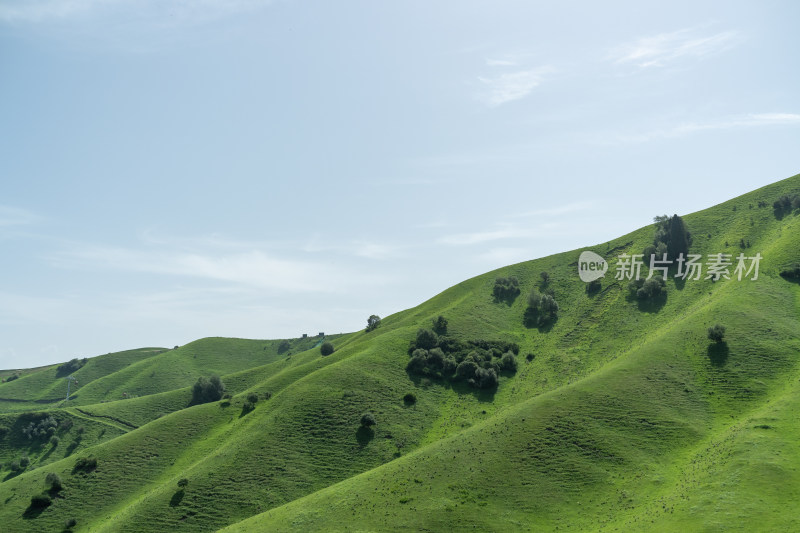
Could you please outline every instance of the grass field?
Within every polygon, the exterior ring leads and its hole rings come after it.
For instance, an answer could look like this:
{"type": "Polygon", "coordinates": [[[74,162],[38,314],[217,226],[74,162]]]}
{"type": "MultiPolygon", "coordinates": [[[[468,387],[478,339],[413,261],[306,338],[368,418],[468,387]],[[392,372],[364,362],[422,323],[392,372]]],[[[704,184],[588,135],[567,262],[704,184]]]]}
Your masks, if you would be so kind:
{"type": "MultiPolygon", "coordinates": [[[[173,349],[147,348],[89,358],[73,375],[79,380],[71,400],[64,403],[66,381],[56,367],[0,372],[20,378],[0,384],[0,520],[12,531],[62,531],[66,520],[75,518],[74,531],[535,531],[800,531],[800,423],[795,415],[800,405],[800,285],[778,275],[782,268],[800,260],[800,211],[776,213],[771,206],[782,194],[800,194],[800,174],[700,212],[682,216],[693,237],[691,253],[762,254],[759,280],[667,280],[667,298],[647,305],[628,297],[627,283],[608,272],[599,291],[590,295],[577,273],[578,250],[517,264],[464,281],[414,308],[385,317],[377,330],[329,337],[337,351],[323,358],[316,338],[291,340],[288,348],[278,340],[204,339],[173,349]],[[409,342],[439,314],[448,319],[448,336],[465,341],[480,339],[518,343],[517,372],[501,374],[497,388],[477,389],[466,384],[406,373],[409,342]],[[559,306],[558,320],[547,326],[527,327],[524,320],[528,292],[533,288],[551,289],[559,306]],[[220,375],[232,399],[191,406],[191,387],[199,376],[220,375]],[[26,438],[24,426],[52,415],[59,443],[26,438]],[[48,472],[59,474],[64,484],[44,509],[31,506],[31,497],[42,492],[48,472]],[[492,291],[497,276],[516,276],[521,294],[507,301],[495,301],[492,291]],[[713,344],[705,334],[716,322],[727,326],[725,343],[713,344]],[[75,469],[77,458],[95,457],[97,468],[75,469]],[[359,422],[365,411],[374,414],[377,425],[362,429],[359,422]],[[244,407],[250,393],[259,396],[252,411],[244,407]],[[24,468],[10,469],[24,456],[31,462],[24,468]],[[416,396],[414,404],[402,400],[408,392],[416,396]],[[545,287],[539,273],[551,275],[545,287]]],[[[653,225],[589,248],[612,263],[620,253],[639,253],[653,240],[653,225]]]]}

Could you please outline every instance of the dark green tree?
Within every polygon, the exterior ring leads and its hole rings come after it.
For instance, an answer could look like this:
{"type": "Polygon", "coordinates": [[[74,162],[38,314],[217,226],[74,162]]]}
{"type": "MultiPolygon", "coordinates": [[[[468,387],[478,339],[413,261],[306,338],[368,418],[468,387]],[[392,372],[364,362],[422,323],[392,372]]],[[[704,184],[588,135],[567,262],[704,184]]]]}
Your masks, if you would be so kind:
{"type": "Polygon", "coordinates": [[[422,328],[418,330],[416,338],[416,347],[428,350],[433,348],[438,345],[438,337],[435,332],[428,329],[422,328]]]}
{"type": "Polygon", "coordinates": [[[322,343],[320,347],[320,351],[321,355],[326,356],[330,355],[330,354],[334,353],[335,349],[333,344],[328,341],[326,341],[322,343]]]}
{"type": "Polygon", "coordinates": [[[708,338],[716,343],[720,343],[724,340],[726,329],[724,325],[716,324],[709,328],[707,334],[708,338]]]}
{"type": "Polygon", "coordinates": [[[376,425],[377,422],[373,414],[368,412],[362,415],[360,423],[362,427],[370,427],[376,425]]]}
{"type": "Polygon", "coordinates": [[[368,319],[367,322],[366,332],[371,332],[379,326],[381,322],[381,318],[377,315],[372,314],[368,319]]]}

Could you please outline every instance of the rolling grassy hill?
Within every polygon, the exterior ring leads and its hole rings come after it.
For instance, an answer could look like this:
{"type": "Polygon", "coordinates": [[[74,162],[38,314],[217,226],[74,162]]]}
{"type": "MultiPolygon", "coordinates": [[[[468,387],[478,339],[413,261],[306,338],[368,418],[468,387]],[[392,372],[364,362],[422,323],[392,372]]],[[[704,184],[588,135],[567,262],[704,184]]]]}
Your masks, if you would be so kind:
{"type": "MultiPolygon", "coordinates": [[[[800,398],[800,284],[778,275],[784,267],[800,260],[800,210],[773,210],[777,198],[800,193],[800,174],[700,212],[682,216],[693,237],[690,253],[762,254],[758,280],[667,280],[667,297],[647,304],[630,297],[626,281],[616,280],[612,268],[594,293],[577,276],[578,250],[513,265],[460,283],[414,308],[386,317],[377,330],[330,337],[337,351],[323,358],[316,339],[294,339],[288,348],[276,340],[203,339],[172,350],[150,348],[90,358],[74,375],[79,381],[73,400],[62,402],[65,381],[56,367],[20,371],[17,379],[0,384],[0,499],[0,520],[14,531],[61,531],[66,520],[75,519],[74,531],[421,531],[482,530],[493,531],[790,531],[800,529],[800,449],[797,410],[800,398]],[[440,314],[448,319],[447,334],[451,339],[513,342],[519,347],[517,371],[501,373],[497,388],[478,389],[463,383],[406,372],[409,343],[440,314]],[[543,326],[526,325],[527,294],[534,288],[551,291],[559,305],[558,320],[543,326]],[[190,406],[192,383],[210,374],[220,375],[232,399],[190,406]],[[30,499],[44,490],[47,473],[57,473],[64,483],[47,507],[35,508],[30,499]],[[25,437],[23,428],[52,416],[58,443],[25,437]],[[495,300],[492,287],[499,276],[516,276],[522,293],[515,298],[495,300]],[[709,342],[706,329],[719,322],[728,328],[724,343],[709,342]],[[378,423],[372,428],[359,427],[362,413],[371,412],[378,423]],[[97,467],[75,468],[80,458],[95,458],[97,467]],[[245,405],[250,394],[259,398],[251,411],[245,405]],[[11,470],[24,454],[31,464],[11,470]]],[[[621,253],[639,253],[653,241],[653,225],[588,248],[612,262],[621,253]]]]}

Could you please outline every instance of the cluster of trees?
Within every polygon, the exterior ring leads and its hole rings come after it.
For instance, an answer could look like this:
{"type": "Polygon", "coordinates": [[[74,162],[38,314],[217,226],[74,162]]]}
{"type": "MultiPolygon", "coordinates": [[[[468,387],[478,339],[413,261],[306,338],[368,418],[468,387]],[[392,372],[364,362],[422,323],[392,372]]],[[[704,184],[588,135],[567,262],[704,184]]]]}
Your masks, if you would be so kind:
{"type": "Polygon", "coordinates": [[[528,296],[528,306],[525,312],[524,322],[528,327],[538,326],[540,327],[553,322],[557,319],[559,307],[554,297],[553,292],[549,290],[544,293],[540,293],[535,287],[528,296]]]}
{"type": "Polygon", "coordinates": [[[800,196],[795,194],[791,196],[787,195],[783,195],[777,200],[773,204],[773,208],[778,214],[782,214],[786,212],[790,212],[794,209],[800,209],[800,196]]]}
{"type": "Polygon", "coordinates": [[[517,344],[503,341],[474,340],[465,342],[442,335],[438,335],[435,331],[428,329],[419,329],[416,337],[410,344],[409,351],[410,359],[406,369],[409,373],[433,377],[451,381],[462,381],[478,388],[492,388],[497,386],[499,374],[503,372],[514,373],[517,369],[516,355],[520,352],[517,344]]]}
{"type": "Polygon", "coordinates": [[[667,294],[666,283],[661,275],[655,275],[648,279],[636,279],[631,281],[627,287],[631,296],[643,301],[650,300],[656,300],[663,297],[667,294]]]}
{"type": "Polygon", "coordinates": [[[210,378],[200,377],[192,388],[192,397],[191,404],[194,405],[216,401],[221,399],[225,389],[225,387],[219,376],[213,375],[210,378]]]}
{"type": "Polygon", "coordinates": [[[22,416],[29,416],[35,418],[22,428],[23,435],[29,440],[36,441],[49,439],[55,434],[58,427],[58,423],[53,416],[46,413],[30,413],[22,416]]]}
{"type": "Polygon", "coordinates": [[[78,370],[87,363],[87,358],[80,359],[74,358],[69,361],[57,367],[57,376],[63,376],[71,374],[78,370]]]}
{"type": "Polygon", "coordinates": [[[500,277],[496,278],[493,290],[493,295],[496,300],[511,300],[520,294],[519,282],[517,278],[513,276],[509,277],[500,277]]]}
{"type": "Polygon", "coordinates": [[[10,382],[15,380],[19,378],[20,377],[19,374],[15,374],[17,373],[13,374],[4,379],[3,382],[10,382]]]}
{"type": "Polygon", "coordinates": [[[676,260],[681,253],[686,255],[692,242],[692,237],[681,217],[676,214],[671,217],[664,215],[654,217],[655,229],[655,234],[653,244],[646,247],[643,253],[645,261],[649,261],[650,256],[654,255],[660,260],[666,252],[668,260],[676,260]]]}

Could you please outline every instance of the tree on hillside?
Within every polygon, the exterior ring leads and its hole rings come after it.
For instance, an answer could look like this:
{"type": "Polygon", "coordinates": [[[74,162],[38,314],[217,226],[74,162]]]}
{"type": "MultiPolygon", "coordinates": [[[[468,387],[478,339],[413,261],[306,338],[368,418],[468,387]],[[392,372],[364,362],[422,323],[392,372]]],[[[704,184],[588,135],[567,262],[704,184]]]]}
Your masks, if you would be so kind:
{"type": "Polygon", "coordinates": [[[432,349],[438,345],[438,336],[432,331],[428,329],[423,329],[418,330],[416,338],[416,347],[423,349],[432,349]]]}
{"type": "Polygon", "coordinates": [[[707,334],[708,338],[716,343],[721,343],[724,339],[726,330],[725,326],[718,324],[708,328],[708,332],[707,334]]]}
{"type": "Polygon", "coordinates": [[[335,352],[334,346],[331,342],[327,341],[322,343],[320,347],[320,351],[321,355],[326,356],[330,355],[331,354],[335,352]]]}
{"type": "Polygon", "coordinates": [[[440,315],[438,317],[432,320],[433,329],[436,333],[440,335],[444,335],[447,333],[448,321],[444,316],[440,315]]]}
{"type": "Polygon", "coordinates": [[[381,318],[377,315],[373,314],[368,318],[367,322],[367,326],[365,331],[368,332],[372,331],[379,326],[381,322],[381,318]]]}
{"type": "Polygon", "coordinates": [[[192,391],[192,399],[191,403],[195,405],[219,400],[225,391],[225,387],[219,376],[213,375],[210,378],[200,377],[193,386],[192,391]]]}
{"type": "Polygon", "coordinates": [[[368,412],[362,415],[360,423],[361,423],[361,426],[367,428],[376,425],[376,420],[373,414],[368,412]]]}
{"type": "Polygon", "coordinates": [[[651,255],[655,255],[660,260],[665,252],[670,260],[675,260],[682,253],[687,254],[692,241],[691,235],[681,217],[676,214],[671,217],[664,215],[654,217],[655,229],[655,234],[652,245],[646,247],[644,251],[645,261],[648,262],[651,255]]]}

